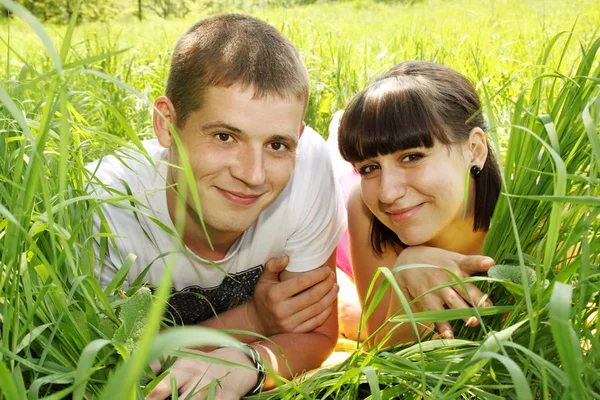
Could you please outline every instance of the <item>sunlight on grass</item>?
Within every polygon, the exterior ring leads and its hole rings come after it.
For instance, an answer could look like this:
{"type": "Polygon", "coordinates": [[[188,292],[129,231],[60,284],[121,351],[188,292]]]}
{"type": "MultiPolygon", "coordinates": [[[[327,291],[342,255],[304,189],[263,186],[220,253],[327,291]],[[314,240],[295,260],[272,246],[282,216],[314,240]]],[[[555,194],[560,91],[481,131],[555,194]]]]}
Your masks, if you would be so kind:
{"type": "MultiPolygon", "coordinates": [[[[538,278],[533,285],[507,284],[481,276],[472,278],[495,303],[492,308],[416,313],[393,318],[416,327],[426,321],[454,320],[455,340],[436,339],[368,350],[362,345],[340,364],[328,366],[256,398],[274,399],[317,398],[536,398],[598,398],[600,387],[600,349],[598,309],[600,305],[600,69],[597,1],[485,1],[431,1],[399,6],[385,2],[321,2],[306,6],[243,9],[276,25],[298,46],[310,72],[312,90],[305,122],[324,134],[332,115],[377,74],[404,59],[434,60],[456,69],[473,79],[482,98],[494,148],[502,157],[503,189],[483,251],[501,264],[517,266],[523,282],[530,267],[538,278]],[[465,327],[461,319],[467,315],[481,315],[483,324],[478,330],[465,327]]],[[[151,136],[152,101],[163,93],[171,50],[176,39],[200,14],[185,20],[101,23],[63,26],[43,26],[13,1],[0,0],[14,15],[0,24],[0,68],[4,69],[0,93],[0,269],[0,395],[6,398],[142,398],[153,384],[147,361],[176,351],[179,347],[227,342],[225,334],[196,328],[170,329],[157,334],[170,286],[168,274],[156,292],[147,316],[147,328],[136,341],[138,350],[130,352],[114,332],[123,325],[119,312],[139,288],[139,282],[123,291],[123,281],[134,255],[124,261],[122,272],[104,291],[94,278],[95,240],[99,242],[99,257],[104,257],[107,245],[114,237],[100,213],[102,233],[92,234],[92,215],[100,210],[101,203],[87,192],[92,173],[84,165],[123,146],[140,151],[140,140],[151,136]]],[[[370,289],[376,298],[395,283],[392,271],[380,270],[388,279],[383,287],[370,289]]],[[[125,193],[115,193],[115,201],[136,201],[125,193]]]]}

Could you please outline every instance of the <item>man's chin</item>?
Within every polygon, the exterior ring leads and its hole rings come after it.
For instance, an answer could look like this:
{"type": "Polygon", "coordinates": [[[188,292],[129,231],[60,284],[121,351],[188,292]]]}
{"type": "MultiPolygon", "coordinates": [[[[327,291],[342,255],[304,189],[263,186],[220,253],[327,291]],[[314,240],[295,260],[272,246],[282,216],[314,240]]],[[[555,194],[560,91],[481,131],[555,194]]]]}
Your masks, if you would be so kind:
{"type": "Polygon", "coordinates": [[[256,222],[257,218],[251,220],[247,220],[241,221],[238,219],[231,219],[231,217],[227,218],[229,221],[223,219],[217,219],[213,217],[209,220],[205,221],[206,225],[210,226],[213,231],[220,232],[230,234],[237,234],[241,235],[246,231],[256,222]]]}

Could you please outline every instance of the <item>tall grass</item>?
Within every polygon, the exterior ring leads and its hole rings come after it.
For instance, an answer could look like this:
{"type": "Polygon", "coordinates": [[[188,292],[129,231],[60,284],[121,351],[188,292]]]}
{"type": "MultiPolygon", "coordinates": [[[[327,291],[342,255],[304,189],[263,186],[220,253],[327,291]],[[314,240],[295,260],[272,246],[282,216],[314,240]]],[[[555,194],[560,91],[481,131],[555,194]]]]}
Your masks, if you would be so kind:
{"type": "MultiPolygon", "coordinates": [[[[483,316],[481,329],[465,328],[462,322],[454,324],[457,340],[436,340],[368,351],[361,349],[340,366],[323,370],[297,388],[287,388],[263,398],[299,398],[304,392],[313,397],[352,398],[366,396],[373,398],[454,398],[460,396],[490,398],[598,398],[600,391],[600,358],[598,334],[598,314],[600,279],[600,189],[599,185],[600,71],[598,60],[600,38],[590,43],[580,43],[581,54],[570,75],[564,75],[546,66],[548,55],[558,41],[551,41],[541,54],[538,65],[540,75],[518,95],[514,102],[510,123],[504,124],[494,117],[493,100],[487,87],[481,86],[494,131],[509,130],[507,148],[502,151],[503,189],[483,251],[502,264],[513,264],[526,283],[526,269],[534,268],[538,278],[532,286],[508,284],[509,292],[499,283],[480,276],[471,281],[489,281],[484,284],[496,306],[487,309],[426,312],[393,318],[395,322],[414,323],[462,318],[474,315],[483,316]]],[[[379,288],[373,288],[376,297],[391,286],[402,297],[391,272],[382,268],[381,273],[389,279],[379,288]]],[[[500,141],[496,133],[492,140],[498,150],[500,141]]]]}
{"type": "MultiPolygon", "coordinates": [[[[344,106],[350,96],[397,60],[417,58],[442,62],[472,77],[484,99],[496,149],[502,155],[504,179],[502,194],[484,250],[499,262],[537,270],[538,282],[514,295],[501,284],[484,277],[472,278],[491,294],[496,306],[484,311],[482,329],[474,330],[455,325],[458,340],[430,340],[389,349],[358,350],[344,363],[260,397],[277,398],[365,397],[444,398],[469,397],[496,398],[597,398],[600,391],[598,333],[600,226],[599,217],[600,124],[598,33],[592,22],[600,20],[600,12],[590,1],[583,14],[569,2],[558,1],[541,6],[528,0],[484,3],[430,1],[407,6],[355,2],[254,10],[258,16],[270,20],[295,42],[306,60],[313,86],[306,122],[324,133],[332,112],[344,106]]],[[[155,337],[167,295],[168,277],[162,283],[148,317],[148,328],[132,355],[113,335],[121,324],[118,309],[129,301],[136,287],[118,295],[122,276],[104,291],[92,276],[95,257],[91,215],[99,210],[98,200],[88,195],[86,163],[121,146],[139,149],[139,139],[151,135],[151,100],[162,92],[173,42],[192,21],[129,23],[125,25],[42,26],[12,1],[0,0],[15,13],[0,48],[0,63],[6,71],[0,90],[0,266],[0,394],[7,398],[139,398],[153,386],[146,386],[144,367],[148,360],[176,349],[172,347],[228,341],[216,332],[172,329],[155,337]]],[[[451,310],[441,313],[416,314],[396,318],[407,323],[463,318],[462,313],[451,310]]],[[[108,229],[95,238],[106,243],[112,236],[108,229]]]]}

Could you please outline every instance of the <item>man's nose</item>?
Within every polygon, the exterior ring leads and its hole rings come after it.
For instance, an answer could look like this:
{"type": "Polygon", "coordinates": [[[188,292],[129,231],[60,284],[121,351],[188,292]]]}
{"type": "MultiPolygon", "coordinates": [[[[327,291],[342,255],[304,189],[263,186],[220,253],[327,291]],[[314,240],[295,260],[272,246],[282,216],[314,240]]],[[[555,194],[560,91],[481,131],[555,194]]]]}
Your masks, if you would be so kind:
{"type": "Polygon", "coordinates": [[[231,169],[232,176],[244,182],[248,186],[258,186],[264,183],[266,178],[263,152],[262,148],[259,149],[255,147],[246,147],[238,153],[236,162],[231,169]]]}

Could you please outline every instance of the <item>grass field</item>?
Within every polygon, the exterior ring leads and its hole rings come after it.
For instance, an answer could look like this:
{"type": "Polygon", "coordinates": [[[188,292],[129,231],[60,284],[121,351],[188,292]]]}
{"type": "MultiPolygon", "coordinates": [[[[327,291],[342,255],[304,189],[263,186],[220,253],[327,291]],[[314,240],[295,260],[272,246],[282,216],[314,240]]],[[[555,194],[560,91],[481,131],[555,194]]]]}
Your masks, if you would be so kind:
{"type": "MultiPolygon", "coordinates": [[[[596,1],[430,1],[406,5],[383,2],[325,2],[299,7],[249,7],[241,10],[272,22],[297,45],[309,69],[313,89],[305,122],[325,134],[332,113],[343,107],[352,95],[377,75],[401,60],[418,59],[440,62],[471,77],[484,101],[492,142],[501,155],[505,183],[484,250],[500,263],[515,265],[521,278],[529,267],[537,272],[537,281],[531,285],[500,283],[484,277],[475,278],[492,296],[495,304],[479,330],[465,329],[456,322],[457,339],[443,342],[436,340],[367,351],[359,348],[344,364],[319,371],[309,379],[290,383],[260,398],[466,398],[573,399],[600,398],[600,342],[598,338],[600,292],[600,98],[600,3],[596,1]]],[[[166,278],[146,319],[146,330],[133,354],[112,336],[121,323],[117,309],[126,301],[114,294],[119,282],[103,291],[93,278],[94,256],[91,235],[91,216],[99,204],[86,193],[86,163],[123,145],[135,148],[141,139],[152,136],[151,104],[163,91],[174,40],[207,11],[201,9],[185,20],[126,20],[117,16],[114,23],[43,27],[6,0],[0,2],[15,12],[14,18],[0,22],[0,68],[4,75],[0,89],[0,341],[0,394],[6,398],[133,398],[149,388],[139,384],[148,358],[179,346],[223,341],[219,333],[185,329],[168,331],[155,338],[169,284],[166,278]]],[[[462,319],[463,315],[451,311],[397,317],[413,324],[426,320],[462,319]]]]}

